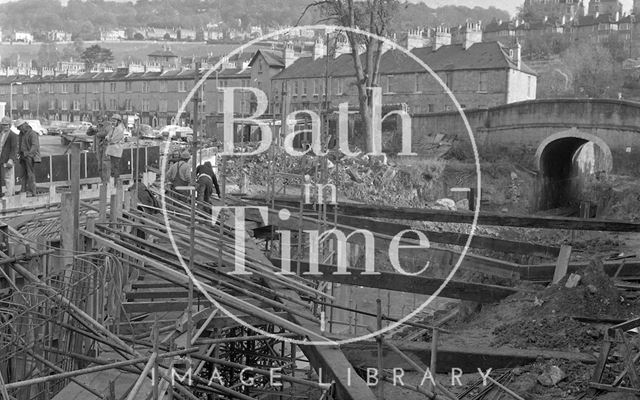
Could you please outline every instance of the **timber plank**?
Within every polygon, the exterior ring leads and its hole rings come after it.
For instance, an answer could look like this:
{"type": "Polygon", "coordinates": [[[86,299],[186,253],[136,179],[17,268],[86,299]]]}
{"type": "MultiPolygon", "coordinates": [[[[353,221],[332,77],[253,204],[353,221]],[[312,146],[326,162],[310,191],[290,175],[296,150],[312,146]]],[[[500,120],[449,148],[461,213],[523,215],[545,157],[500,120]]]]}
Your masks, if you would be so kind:
{"type": "MultiPolygon", "coordinates": [[[[368,275],[362,274],[363,270],[354,268],[347,268],[348,275],[335,275],[336,267],[331,265],[320,264],[318,269],[322,275],[309,275],[305,278],[357,286],[361,286],[427,295],[431,295],[445,283],[445,279],[419,276],[412,276],[396,273],[383,271],[376,275],[368,275]]],[[[519,292],[519,290],[508,287],[450,280],[444,287],[438,296],[443,297],[485,303],[495,303],[509,296],[519,292]]],[[[300,262],[302,274],[309,271],[309,262],[300,262]]],[[[271,259],[274,265],[281,266],[281,259],[271,259]]]]}
{"type": "MultiPolygon", "coordinates": [[[[640,232],[640,223],[621,221],[590,219],[586,220],[581,218],[511,215],[489,212],[480,212],[477,220],[478,225],[525,227],[570,230],[588,230],[618,232],[640,232]]],[[[339,213],[354,216],[394,219],[437,222],[471,224],[474,218],[474,212],[440,210],[421,208],[397,208],[385,206],[376,206],[351,203],[340,203],[338,207],[339,213]]],[[[299,201],[278,198],[275,202],[279,205],[285,205],[291,207],[299,207],[299,201]]],[[[261,197],[247,197],[247,199],[257,201],[266,201],[261,197]]],[[[328,204],[326,210],[333,214],[335,206],[328,204]]],[[[312,209],[313,205],[308,205],[304,208],[312,209]]]]}
{"type": "MultiPolygon", "coordinates": [[[[513,254],[518,254],[531,256],[556,258],[561,250],[557,247],[543,245],[478,235],[474,235],[469,245],[470,248],[477,248],[513,254]]],[[[339,224],[348,225],[359,228],[364,228],[374,232],[385,234],[393,236],[402,231],[408,229],[416,229],[409,226],[385,221],[379,221],[368,218],[363,218],[339,214],[337,219],[339,224]]],[[[445,232],[417,229],[426,235],[430,242],[462,246],[466,246],[469,236],[467,233],[445,232]]]]}
{"type": "MultiPolygon", "coordinates": [[[[438,345],[438,360],[436,372],[441,373],[451,373],[451,368],[460,368],[466,373],[477,373],[477,367],[485,371],[489,368],[511,368],[532,363],[540,357],[547,359],[562,359],[592,364],[596,362],[596,358],[591,355],[582,353],[539,350],[493,348],[484,348],[476,346],[452,346],[438,345]]],[[[370,341],[361,341],[342,345],[343,351],[352,363],[360,367],[377,367],[377,343],[370,341]]],[[[420,361],[426,365],[430,365],[431,343],[427,342],[407,342],[390,341],[406,354],[415,359],[420,361]]],[[[411,366],[399,356],[390,351],[384,351],[384,365],[411,370],[411,366]]]]}

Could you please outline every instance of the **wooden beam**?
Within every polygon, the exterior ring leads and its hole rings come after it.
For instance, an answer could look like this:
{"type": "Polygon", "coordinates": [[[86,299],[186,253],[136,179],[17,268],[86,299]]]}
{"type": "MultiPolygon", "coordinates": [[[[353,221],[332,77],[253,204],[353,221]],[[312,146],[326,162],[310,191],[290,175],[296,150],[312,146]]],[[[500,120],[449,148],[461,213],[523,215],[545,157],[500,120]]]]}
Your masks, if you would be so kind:
{"type": "MultiPolygon", "coordinates": [[[[421,265],[416,268],[422,269],[427,261],[439,265],[453,265],[461,257],[462,251],[442,247],[438,247],[430,244],[425,248],[405,248],[399,253],[399,258],[409,265],[408,269],[419,260],[421,265]]],[[[460,263],[460,268],[475,272],[479,272],[508,279],[520,279],[518,264],[504,261],[489,257],[476,255],[467,253],[460,263]]],[[[393,236],[372,231],[376,250],[380,250],[376,257],[383,257],[382,263],[390,264],[388,250],[393,236]]],[[[275,210],[270,210],[268,223],[292,231],[297,231],[301,224],[299,219],[281,220],[275,210]]],[[[302,218],[302,230],[318,230],[317,221],[310,218],[302,218]]],[[[338,225],[337,229],[346,236],[351,234],[358,229],[352,226],[344,225],[338,225]]],[[[357,234],[348,239],[355,244],[364,245],[365,241],[362,234],[357,234]]],[[[417,244],[416,241],[405,239],[400,243],[417,244]]],[[[255,214],[255,210],[247,210],[247,214],[255,214]]]]}
{"type": "MultiPolygon", "coordinates": [[[[552,281],[556,265],[551,263],[547,264],[525,265],[520,265],[518,269],[521,279],[526,280],[544,283],[549,283],[552,281]]],[[[640,261],[632,261],[626,260],[619,271],[618,278],[633,277],[637,277],[640,273],[640,261]]],[[[621,266],[622,261],[606,261],[604,264],[604,272],[608,275],[612,277],[621,266]]],[[[576,262],[568,265],[567,274],[578,273],[588,266],[589,262],[576,262]]]]}
{"type": "MultiPolygon", "coordinates": [[[[431,295],[445,283],[445,279],[419,276],[411,276],[398,273],[382,271],[379,275],[362,275],[363,270],[354,268],[347,268],[348,275],[335,275],[337,267],[320,263],[319,268],[321,275],[309,275],[305,278],[357,286],[360,286],[426,295],[431,295]]],[[[440,297],[472,301],[483,303],[495,303],[509,296],[519,292],[518,290],[508,287],[450,280],[440,293],[440,297]]],[[[301,273],[309,272],[309,262],[301,262],[301,273]]],[[[282,261],[278,259],[272,259],[273,265],[280,266],[282,261]]]]}
{"type": "Polygon", "coordinates": [[[572,248],[567,245],[562,245],[561,248],[560,253],[557,260],[552,281],[552,284],[556,284],[565,276],[566,276],[572,248]]]}
{"type": "MultiPolygon", "coordinates": [[[[476,346],[458,346],[438,345],[437,373],[451,373],[451,368],[460,368],[466,373],[477,373],[477,367],[485,371],[489,368],[510,368],[533,363],[540,357],[547,359],[561,359],[592,364],[596,363],[596,358],[589,354],[541,350],[535,350],[495,348],[484,348],[476,346]]],[[[372,341],[361,341],[353,343],[344,344],[341,346],[345,354],[354,365],[361,367],[375,367],[377,362],[377,352],[376,343],[372,341]]],[[[404,343],[396,341],[390,341],[403,352],[426,365],[430,363],[431,346],[430,342],[414,342],[404,343]]],[[[391,365],[397,368],[412,369],[411,365],[394,353],[384,352],[384,365],[391,365]]]]}
{"type": "Polygon", "coordinates": [[[126,300],[149,299],[171,299],[188,298],[188,292],[184,290],[165,290],[163,291],[135,291],[126,293],[126,300]]]}
{"type": "MultiPolygon", "coordinates": [[[[559,253],[560,248],[549,246],[478,235],[474,235],[468,247],[507,253],[541,257],[556,258],[559,253]]],[[[339,214],[337,219],[339,224],[362,228],[375,232],[393,236],[402,231],[408,229],[416,229],[407,225],[375,220],[369,218],[365,218],[350,216],[339,214]]],[[[430,242],[462,246],[466,246],[469,236],[467,233],[447,232],[443,232],[417,229],[426,235],[430,242]]]]}
{"type": "MultiPolygon", "coordinates": [[[[130,313],[147,313],[158,312],[183,311],[187,307],[188,301],[148,301],[146,302],[123,302],[122,306],[125,312],[130,313]]],[[[209,305],[208,299],[204,304],[209,305]]]]}
{"type": "MultiPolygon", "coordinates": [[[[511,215],[507,215],[491,212],[480,212],[478,218],[478,225],[525,227],[568,230],[587,230],[617,232],[640,232],[640,223],[622,221],[574,218],[570,217],[554,217],[511,215]]],[[[475,213],[467,211],[455,211],[420,208],[397,208],[385,206],[375,206],[350,203],[341,203],[338,207],[339,213],[346,215],[379,218],[450,223],[472,224],[475,213]]],[[[299,207],[299,201],[278,198],[276,204],[291,207],[299,207]]],[[[266,201],[261,197],[245,197],[249,200],[266,201]]],[[[334,205],[327,205],[327,212],[334,213],[334,205]]],[[[312,209],[312,205],[307,205],[306,209],[312,209]]]]}

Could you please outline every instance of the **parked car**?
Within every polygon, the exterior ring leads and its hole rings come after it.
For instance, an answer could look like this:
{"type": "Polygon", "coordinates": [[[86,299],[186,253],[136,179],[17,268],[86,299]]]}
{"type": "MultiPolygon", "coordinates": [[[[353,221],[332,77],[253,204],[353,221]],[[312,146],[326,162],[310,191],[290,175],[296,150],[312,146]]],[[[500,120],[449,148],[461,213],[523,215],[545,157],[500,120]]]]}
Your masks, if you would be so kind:
{"type": "Polygon", "coordinates": [[[62,121],[51,121],[46,127],[47,130],[49,135],[62,135],[64,132],[65,127],[66,129],[66,123],[62,121]]]}
{"type": "Polygon", "coordinates": [[[175,125],[167,125],[160,130],[160,136],[164,139],[168,138],[171,139],[178,139],[187,140],[188,137],[193,135],[193,130],[188,127],[183,127],[175,125]]]}

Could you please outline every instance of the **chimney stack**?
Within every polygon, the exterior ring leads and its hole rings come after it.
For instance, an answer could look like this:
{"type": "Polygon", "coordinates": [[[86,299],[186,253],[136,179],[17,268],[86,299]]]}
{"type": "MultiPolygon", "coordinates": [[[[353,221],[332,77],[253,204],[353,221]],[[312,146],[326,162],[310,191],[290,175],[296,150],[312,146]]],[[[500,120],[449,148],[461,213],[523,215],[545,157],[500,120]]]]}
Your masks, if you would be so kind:
{"type": "Polygon", "coordinates": [[[482,42],[482,31],[481,22],[473,23],[467,22],[463,38],[463,45],[465,50],[469,49],[473,44],[482,42]]]}
{"type": "Polygon", "coordinates": [[[324,41],[321,36],[317,36],[317,37],[314,42],[313,52],[313,56],[314,60],[320,59],[326,55],[326,47],[324,41]]]}
{"type": "Polygon", "coordinates": [[[513,61],[516,65],[516,67],[519,71],[521,68],[521,51],[522,47],[517,38],[514,47],[510,49],[510,55],[513,61]]]}
{"type": "Polygon", "coordinates": [[[436,28],[434,35],[432,51],[436,51],[441,47],[447,45],[451,45],[451,34],[449,29],[441,25],[436,28]]]}
{"type": "Polygon", "coordinates": [[[285,66],[285,68],[287,68],[292,65],[296,58],[295,55],[293,44],[290,40],[285,45],[285,46],[283,50],[283,58],[285,66]]]}

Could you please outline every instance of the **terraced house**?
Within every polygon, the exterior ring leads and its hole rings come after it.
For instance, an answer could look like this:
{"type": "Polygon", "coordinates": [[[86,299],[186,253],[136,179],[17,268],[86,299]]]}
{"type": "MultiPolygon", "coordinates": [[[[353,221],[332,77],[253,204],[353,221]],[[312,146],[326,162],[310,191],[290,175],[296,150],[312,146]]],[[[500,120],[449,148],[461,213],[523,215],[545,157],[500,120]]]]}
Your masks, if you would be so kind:
{"type": "MultiPolygon", "coordinates": [[[[12,117],[39,118],[69,121],[93,121],[101,114],[117,112],[124,115],[139,115],[142,122],[155,127],[170,124],[188,124],[192,122],[192,104],[179,110],[194,85],[195,72],[191,69],[153,66],[130,65],[112,71],[56,74],[52,71],[35,75],[15,75],[0,77],[0,100],[12,104],[12,117]],[[7,95],[12,88],[13,96],[7,95]]],[[[269,100],[268,117],[274,118],[298,109],[321,109],[326,86],[331,108],[345,101],[357,109],[357,90],[354,84],[353,61],[347,45],[327,56],[324,43],[319,40],[301,53],[288,44],[283,50],[261,49],[251,54],[245,53],[232,60],[223,60],[223,68],[209,75],[200,92],[199,114],[203,121],[210,116],[219,121],[223,111],[222,87],[253,87],[264,91],[269,100]]],[[[445,27],[434,31],[430,47],[413,48],[412,53],[435,71],[463,108],[482,108],[536,98],[536,74],[522,62],[520,45],[508,47],[498,42],[480,42],[475,29],[458,31],[458,44],[451,44],[451,34],[445,27]]],[[[455,106],[441,84],[420,65],[398,50],[389,50],[382,57],[380,68],[380,83],[383,104],[397,108],[402,107],[414,114],[452,111],[455,106]]],[[[234,110],[238,116],[247,116],[257,108],[254,95],[248,91],[238,90],[234,97],[234,110]]]]}
{"type": "MultiPolygon", "coordinates": [[[[107,72],[87,72],[79,74],[37,75],[30,76],[18,75],[0,77],[0,101],[5,101],[8,109],[12,105],[11,115],[15,118],[38,118],[68,121],[95,121],[98,115],[117,112],[124,115],[139,115],[143,123],[154,126],[161,126],[169,124],[189,124],[192,118],[192,107],[189,105],[178,115],[181,106],[194,85],[195,72],[191,69],[177,69],[163,70],[132,65],[107,72]],[[13,89],[13,94],[9,97],[9,89],[13,89]]],[[[248,86],[250,81],[250,72],[246,67],[246,60],[244,66],[237,66],[235,62],[227,62],[223,70],[211,75],[200,89],[200,99],[199,111],[201,116],[222,111],[221,97],[217,87],[234,86],[248,86]]],[[[249,113],[249,100],[239,94],[235,109],[239,112],[249,113]]]]}
{"type": "MultiPolygon", "coordinates": [[[[429,66],[440,77],[440,83],[418,63],[399,50],[391,50],[383,54],[380,65],[380,82],[383,104],[401,106],[413,114],[453,111],[456,107],[442,85],[447,86],[463,108],[482,108],[526,100],[535,99],[537,78],[535,73],[522,62],[520,45],[508,48],[498,42],[483,42],[465,41],[459,44],[451,44],[451,35],[442,31],[432,46],[412,49],[413,55],[429,66]]],[[[353,61],[351,54],[339,54],[328,58],[315,56],[299,58],[273,78],[275,109],[279,110],[286,100],[290,110],[306,109],[321,110],[326,81],[328,85],[327,90],[332,107],[337,107],[339,103],[346,102],[357,107],[357,88],[355,84],[353,61]]]]}

